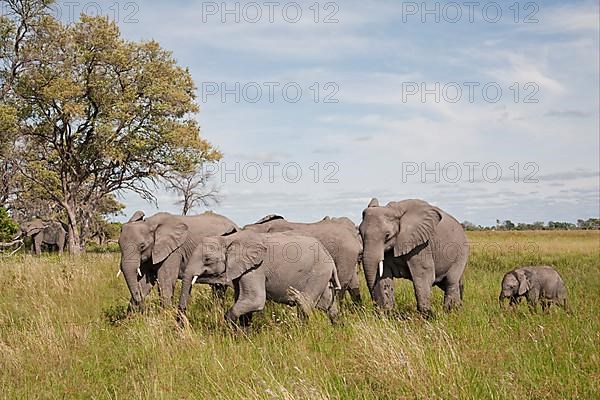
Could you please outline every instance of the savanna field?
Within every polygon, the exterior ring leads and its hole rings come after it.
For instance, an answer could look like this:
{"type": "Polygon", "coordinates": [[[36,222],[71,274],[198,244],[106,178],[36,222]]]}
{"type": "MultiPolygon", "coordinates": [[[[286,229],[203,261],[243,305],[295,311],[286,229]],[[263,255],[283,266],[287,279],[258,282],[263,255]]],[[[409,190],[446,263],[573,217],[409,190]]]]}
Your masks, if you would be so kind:
{"type": "MultiPolygon", "coordinates": [[[[442,291],[433,289],[434,319],[428,322],[417,316],[411,282],[396,280],[396,310],[393,315],[379,316],[369,304],[360,310],[345,307],[339,325],[332,326],[324,314],[315,313],[308,322],[299,320],[293,308],[269,304],[263,313],[255,317],[252,330],[245,332],[231,330],[223,320],[224,307],[214,301],[209,287],[196,285],[188,311],[190,326],[179,328],[172,312],[159,309],[156,291],[152,295],[148,312],[128,317],[126,307],[130,295],[122,277],[117,278],[119,253],[89,253],[78,258],[45,254],[41,259],[22,254],[0,259],[0,397],[10,399],[64,398],[99,399],[197,399],[220,398],[251,399],[315,399],[338,398],[375,399],[427,398],[564,399],[568,398],[595,399],[600,391],[600,231],[542,231],[538,232],[469,232],[471,253],[465,274],[465,299],[462,308],[448,315],[442,312],[442,291]],[[568,287],[571,313],[552,307],[548,313],[531,313],[523,303],[516,311],[500,310],[497,299],[503,274],[518,265],[552,264],[560,272],[568,287]]],[[[363,299],[369,298],[363,281],[363,299]]],[[[229,292],[226,307],[233,301],[229,292]]]]}

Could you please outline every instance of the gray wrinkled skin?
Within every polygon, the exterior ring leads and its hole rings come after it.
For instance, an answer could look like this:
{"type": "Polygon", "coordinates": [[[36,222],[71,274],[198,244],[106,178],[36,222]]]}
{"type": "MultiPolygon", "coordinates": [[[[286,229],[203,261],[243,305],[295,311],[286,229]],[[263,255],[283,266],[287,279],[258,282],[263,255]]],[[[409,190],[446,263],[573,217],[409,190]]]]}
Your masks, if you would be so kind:
{"type": "Polygon", "coordinates": [[[121,252],[121,260],[120,267],[132,297],[130,303],[133,309],[137,309],[143,306],[144,299],[152,289],[154,285],[158,283],[162,306],[171,306],[173,299],[173,295],[177,279],[182,277],[190,257],[200,241],[204,236],[220,235],[238,230],[237,225],[227,218],[216,213],[206,212],[200,215],[190,216],[180,216],[162,212],[145,219],[143,212],[137,211],[127,224],[123,225],[119,241],[121,252]]]}
{"type": "Polygon", "coordinates": [[[432,286],[437,286],[444,291],[444,309],[449,310],[461,304],[463,291],[462,278],[469,252],[468,242],[464,230],[459,222],[444,211],[421,200],[413,199],[389,203],[381,208],[376,198],[372,200],[363,212],[363,219],[359,227],[363,242],[363,267],[367,283],[372,299],[383,309],[392,309],[394,305],[394,295],[393,278],[403,278],[412,280],[418,311],[426,316],[431,315],[430,295],[432,286]],[[379,262],[383,260],[383,275],[379,270],[379,262]]]}
{"type": "Polygon", "coordinates": [[[314,237],[319,240],[331,255],[335,263],[341,287],[339,297],[342,298],[347,290],[354,304],[361,304],[357,264],[360,260],[362,255],[362,241],[356,227],[352,221],[345,217],[326,217],[320,221],[312,223],[301,223],[291,222],[278,215],[269,215],[253,224],[247,225],[243,228],[257,232],[268,233],[291,231],[314,237]]]}
{"type": "Polygon", "coordinates": [[[544,311],[553,303],[560,305],[566,309],[567,307],[567,293],[565,285],[558,272],[549,266],[532,266],[528,267],[522,267],[511,271],[505,274],[502,281],[499,302],[501,303],[507,298],[511,306],[517,305],[522,297],[526,298],[529,305],[534,310],[539,302],[544,311]]]}
{"type": "Polygon", "coordinates": [[[237,323],[239,318],[241,326],[249,325],[252,313],[262,310],[267,299],[284,304],[298,306],[303,315],[308,315],[314,307],[326,311],[333,323],[337,315],[337,308],[335,300],[335,291],[339,284],[336,277],[334,261],[318,239],[289,232],[268,234],[244,230],[231,235],[203,238],[194,252],[184,274],[181,296],[179,306],[180,313],[185,313],[195,276],[200,283],[233,283],[235,294],[235,303],[224,316],[229,323],[237,323]]]}

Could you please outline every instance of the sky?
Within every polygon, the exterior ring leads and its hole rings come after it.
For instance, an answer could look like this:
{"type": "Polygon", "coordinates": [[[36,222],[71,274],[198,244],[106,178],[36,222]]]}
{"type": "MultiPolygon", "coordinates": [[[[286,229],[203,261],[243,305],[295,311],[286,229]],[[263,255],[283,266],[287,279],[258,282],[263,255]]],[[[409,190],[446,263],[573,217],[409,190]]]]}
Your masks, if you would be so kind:
{"type": "MultiPolygon", "coordinates": [[[[188,68],[198,88],[200,133],[225,154],[222,162],[209,167],[222,196],[221,204],[209,208],[243,225],[275,212],[291,220],[309,222],[328,216],[347,216],[357,222],[372,196],[382,203],[417,197],[439,206],[460,220],[491,226],[498,220],[526,221],[567,221],[600,216],[599,183],[599,6],[597,1],[450,2],[372,1],[303,2],[113,1],[58,2],[55,8],[63,20],[73,18],[81,12],[105,14],[117,21],[125,38],[132,40],[156,40],[173,54],[179,64],[188,68]]],[[[180,212],[174,195],[157,189],[158,209],[131,193],[124,193],[125,213],[117,219],[126,220],[135,210],[180,212]]]]}

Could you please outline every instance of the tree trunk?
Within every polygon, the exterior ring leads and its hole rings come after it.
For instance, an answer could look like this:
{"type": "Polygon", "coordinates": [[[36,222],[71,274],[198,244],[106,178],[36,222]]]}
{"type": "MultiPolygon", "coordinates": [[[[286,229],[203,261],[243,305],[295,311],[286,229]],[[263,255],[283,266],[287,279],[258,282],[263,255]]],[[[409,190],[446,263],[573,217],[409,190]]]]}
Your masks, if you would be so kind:
{"type": "Polygon", "coordinates": [[[82,250],[81,243],[78,230],[76,213],[75,212],[75,206],[68,198],[64,205],[63,205],[67,214],[68,222],[68,249],[70,254],[74,255],[81,254],[82,250]]]}
{"type": "Polygon", "coordinates": [[[85,245],[87,241],[90,237],[90,226],[89,217],[84,213],[78,221],[79,229],[79,241],[82,252],[85,252],[85,245]]]}

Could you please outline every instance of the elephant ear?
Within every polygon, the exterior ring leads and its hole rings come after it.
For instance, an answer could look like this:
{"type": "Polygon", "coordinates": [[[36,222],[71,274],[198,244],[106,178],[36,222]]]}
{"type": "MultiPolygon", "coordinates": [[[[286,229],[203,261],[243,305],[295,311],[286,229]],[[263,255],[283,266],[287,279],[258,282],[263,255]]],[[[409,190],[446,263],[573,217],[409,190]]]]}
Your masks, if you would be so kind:
{"type": "Polygon", "coordinates": [[[400,227],[396,239],[394,246],[394,254],[396,257],[407,254],[418,246],[423,244],[430,240],[434,233],[436,227],[442,218],[441,213],[435,208],[429,204],[423,201],[415,201],[408,204],[396,203],[391,203],[386,206],[396,209],[400,219],[399,223],[400,227]]]}
{"type": "Polygon", "coordinates": [[[173,252],[183,244],[187,238],[188,234],[188,226],[183,223],[169,223],[165,224],[162,224],[157,227],[154,234],[154,245],[152,251],[152,259],[154,265],[163,261],[173,252]]]}
{"type": "Polygon", "coordinates": [[[239,228],[235,226],[231,226],[222,233],[221,236],[227,236],[231,235],[240,231],[240,229],[239,228]]]}
{"type": "Polygon", "coordinates": [[[377,198],[372,198],[367,207],[369,208],[370,207],[379,207],[379,203],[377,198]]]}
{"type": "Polygon", "coordinates": [[[145,214],[143,211],[139,210],[137,211],[136,211],[128,221],[129,222],[136,222],[144,219],[145,214]]]}
{"type": "Polygon", "coordinates": [[[527,275],[522,271],[515,271],[515,274],[519,283],[518,291],[518,295],[521,296],[525,294],[530,288],[529,280],[527,275]]]}
{"type": "Polygon", "coordinates": [[[252,239],[244,239],[237,239],[233,241],[228,245],[226,255],[226,272],[227,280],[230,282],[238,278],[246,272],[259,266],[262,264],[267,249],[262,240],[252,239]]]}
{"type": "Polygon", "coordinates": [[[25,232],[26,236],[31,236],[37,234],[43,230],[47,225],[44,221],[40,220],[33,220],[35,221],[31,221],[27,226],[26,224],[26,230],[25,232]]]}
{"type": "Polygon", "coordinates": [[[279,215],[274,214],[270,214],[260,219],[253,224],[263,224],[271,221],[280,219],[284,219],[284,217],[279,215]]]}

